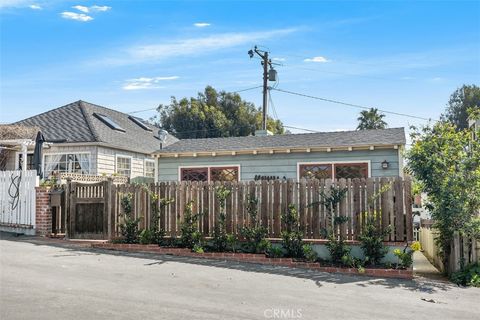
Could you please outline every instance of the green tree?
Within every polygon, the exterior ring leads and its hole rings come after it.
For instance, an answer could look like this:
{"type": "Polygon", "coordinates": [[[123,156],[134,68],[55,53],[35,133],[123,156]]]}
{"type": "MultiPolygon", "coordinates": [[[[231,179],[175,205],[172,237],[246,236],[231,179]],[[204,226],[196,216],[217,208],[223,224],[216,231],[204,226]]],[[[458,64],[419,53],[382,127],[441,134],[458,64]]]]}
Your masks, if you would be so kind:
{"type": "Polygon", "coordinates": [[[380,129],[384,129],[387,127],[387,123],[382,119],[386,116],[385,115],[381,113],[376,108],[372,108],[369,110],[362,111],[361,110],[360,115],[357,119],[359,123],[357,127],[357,130],[380,129]]]}
{"type": "Polygon", "coordinates": [[[457,131],[457,127],[448,122],[439,122],[431,126],[427,126],[421,129],[415,129],[411,135],[413,144],[407,155],[409,169],[419,181],[423,189],[428,195],[428,202],[427,206],[430,211],[435,222],[435,226],[439,231],[439,235],[436,240],[442,252],[444,265],[448,265],[448,258],[450,251],[450,245],[455,231],[478,238],[480,234],[480,225],[476,223],[480,204],[480,141],[471,140],[472,134],[466,130],[457,131]]]}
{"type": "Polygon", "coordinates": [[[442,119],[452,123],[457,127],[457,130],[460,130],[468,128],[468,109],[480,109],[480,88],[475,85],[464,85],[452,93],[448,102],[446,110],[444,114],[442,114],[442,119]]]}
{"type": "MultiPolygon", "coordinates": [[[[255,130],[260,129],[262,120],[262,113],[260,109],[256,108],[254,104],[241,99],[239,94],[222,91],[218,92],[211,86],[207,86],[203,93],[199,93],[196,98],[183,98],[179,101],[173,96],[169,105],[160,105],[158,108],[159,116],[151,119],[155,124],[170,132],[177,137],[181,139],[194,138],[205,138],[239,136],[246,136],[254,134],[255,130]]],[[[282,122],[269,117],[267,123],[267,129],[276,134],[283,134],[284,130],[282,122]]]]}

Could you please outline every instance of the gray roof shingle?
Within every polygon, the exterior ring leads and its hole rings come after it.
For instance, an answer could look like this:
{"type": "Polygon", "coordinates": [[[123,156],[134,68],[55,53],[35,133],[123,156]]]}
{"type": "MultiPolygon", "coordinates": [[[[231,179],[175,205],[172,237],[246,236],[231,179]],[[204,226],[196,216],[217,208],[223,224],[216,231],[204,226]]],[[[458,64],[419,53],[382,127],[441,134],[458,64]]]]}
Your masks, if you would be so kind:
{"type": "Polygon", "coordinates": [[[399,145],[404,145],[406,141],[405,136],[404,128],[389,128],[391,129],[350,131],[336,132],[326,132],[299,134],[293,134],[262,136],[232,137],[226,138],[190,139],[186,139],[180,140],[157,152],[160,153],[202,152],[251,150],[267,148],[330,147],[364,146],[399,145]]]}
{"type": "MultiPolygon", "coordinates": [[[[142,121],[151,131],[145,130],[130,119],[129,115],[118,111],[93,104],[81,100],[69,104],[20,121],[15,124],[39,127],[43,134],[46,140],[54,141],[75,142],[103,142],[113,147],[143,153],[151,153],[159,148],[160,144],[158,137],[158,128],[150,125],[142,121]],[[94,115],[94,113],[101,114],[107,116],[125,130],[125,132],[118,131],[112,129],[94,115]]],[[[167,139],[166,146],[179,140],[170,134],[167,139]]]]}

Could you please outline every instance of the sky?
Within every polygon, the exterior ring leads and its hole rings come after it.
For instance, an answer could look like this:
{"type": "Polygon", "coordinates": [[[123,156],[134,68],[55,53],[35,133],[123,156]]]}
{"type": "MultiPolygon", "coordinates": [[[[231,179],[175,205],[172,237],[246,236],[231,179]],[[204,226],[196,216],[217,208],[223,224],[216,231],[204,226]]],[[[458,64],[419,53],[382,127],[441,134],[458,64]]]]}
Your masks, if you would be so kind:
{"type": "MultiPolygon", "coordinates": [[[[391,128],[425,124],[426,120],[414,118],[437,119],[444,110],[450,94],[463,84],[480,84],[480,1],[330,1],[97,1],[47,1],[0,0],[0,123],[11,123],[80,99],[128,113],[153,108],[168,103],[173,95],[178,98],[195,96],[209,84],[219,90],[238,91],[262,85],[261,61],[246,54],[254,45],[269,52],[278,74],[277,88],[308,95],[415,116],[409,117],[387,114],[385,119],[391,128]]],[[[277,117],[287,126],[322,131],[355,130],[360,109],[272,90],[269,114],[277,117]]],[[[243,98],[261,107],[262,93],[260,88],[239,92],[243,98]]],[[[154,109],[134,114],[146,119],[156,114],[154,109]]],[[[303,131],[289,128],[293,133],[303,131]]]]}

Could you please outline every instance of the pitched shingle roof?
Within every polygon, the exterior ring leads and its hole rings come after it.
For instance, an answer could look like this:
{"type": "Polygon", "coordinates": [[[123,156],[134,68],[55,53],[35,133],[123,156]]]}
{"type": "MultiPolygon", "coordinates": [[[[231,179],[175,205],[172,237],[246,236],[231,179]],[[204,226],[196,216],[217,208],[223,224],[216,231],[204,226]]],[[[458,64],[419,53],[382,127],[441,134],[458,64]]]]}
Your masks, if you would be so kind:
{"type": "Polygon", "coordinates": [[[346,131],[340,132],[325,132],[301,134],[293,134],[262,136],[233,137],[225,138],[191,139],[180,140],[157,152],[160,153],[204,152],[252,150],[267,148],[291,148],[334,147],[398,145],[405,145],[405,135],[404,128],[390,128],[392,129],[372,130],[346,131]]]}
{"type": "MultiPolygon", "coordinates": [[[[151,131],[145,130],[129,118],[129,115],[121,112],[86,102],[81,100],[69,104],[20,121],[15,124],[39,127],[47,141],[63,141],[68,143],[95,142],[101,142],[113,147],[143,153],[150,153],[160,148],[160,142],[158,136],[158,128],[150,125],[142,121],[151,131]],[[125,132],[114,130],[107,125],[93,114],[95,113],[107,116],[125,130],[125,132]]],[[[166,146],[178,140],[175,137],[169,135],[166,142],[166,146]]]]}

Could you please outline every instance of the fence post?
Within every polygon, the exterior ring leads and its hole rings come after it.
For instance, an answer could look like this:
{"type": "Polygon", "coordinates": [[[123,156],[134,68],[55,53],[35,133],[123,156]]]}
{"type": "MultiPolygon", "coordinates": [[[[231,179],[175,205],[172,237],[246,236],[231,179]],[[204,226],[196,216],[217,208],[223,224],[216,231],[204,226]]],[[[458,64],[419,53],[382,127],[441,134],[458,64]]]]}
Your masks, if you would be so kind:
{"type": "Polygon", "coordinates": [[[105,210],[107,229],[107,237],[109,241],[113,238],[112,233],[113,235],[112,228],[112,210],[113,206],[112,199],[112,189],[113,179],[110,177],[108,177],[107,181],[104,182],[104,195],[105,207],[104,205],[105,210]]]}

